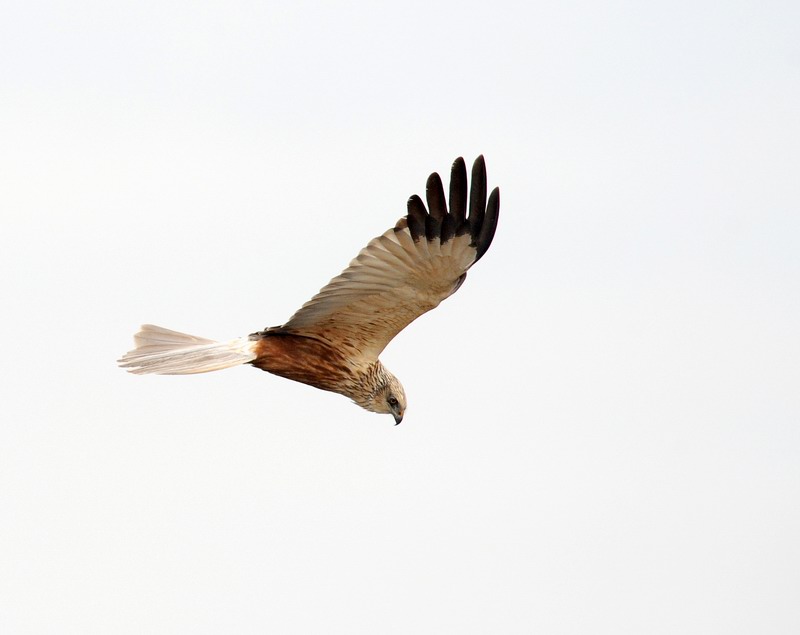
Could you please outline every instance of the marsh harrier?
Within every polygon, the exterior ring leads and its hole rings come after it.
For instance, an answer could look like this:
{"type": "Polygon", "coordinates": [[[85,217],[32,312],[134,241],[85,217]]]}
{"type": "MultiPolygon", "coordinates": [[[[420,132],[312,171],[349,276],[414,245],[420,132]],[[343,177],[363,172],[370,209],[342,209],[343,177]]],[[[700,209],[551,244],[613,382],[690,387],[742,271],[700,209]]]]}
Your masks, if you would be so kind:
{"type": "Polygon", "coordinates": [[[391,229],[371,241],[339,276],[335,277],[281,326],[272,327],[228,342],[217,342],[146,324],[134,337],[136,348],[119,359],[120,366],[135,374],[191,374],[218,370],[246,363],[280,376],[344,395],[370,412],[392,414],[397,425],[406,411],[406,397],[401,383],[379,362],[378,355],[403,328],[459,289],[469,268],[484,255],[493,240],[499,213],[499,189],[495,188],[487,199],[485,160],[481,156],[474,162],[468,203],[467,171],[462,157],[452,164],[448,208],[440,175],[432,173],[425,186],[428,209],[417,194],[408,199],[408,213],[391,229]]]}

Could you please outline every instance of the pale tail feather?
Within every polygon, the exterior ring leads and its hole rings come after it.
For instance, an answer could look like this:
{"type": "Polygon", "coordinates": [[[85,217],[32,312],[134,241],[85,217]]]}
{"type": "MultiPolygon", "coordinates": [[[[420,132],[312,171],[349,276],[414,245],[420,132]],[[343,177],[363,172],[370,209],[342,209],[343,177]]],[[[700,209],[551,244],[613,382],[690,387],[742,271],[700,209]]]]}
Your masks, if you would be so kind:
{"type": "Polygon", "coordinates": [[[118,362],[121,367],[134,374],[193,374],[214,371],[250,362],[257,357],[253,350],[254,342],[245,337],[225,342],[219,342],[178,332],[152,325],[143,325],[140,330],[134,337],[136,348],[125,354],[118,362]]]}

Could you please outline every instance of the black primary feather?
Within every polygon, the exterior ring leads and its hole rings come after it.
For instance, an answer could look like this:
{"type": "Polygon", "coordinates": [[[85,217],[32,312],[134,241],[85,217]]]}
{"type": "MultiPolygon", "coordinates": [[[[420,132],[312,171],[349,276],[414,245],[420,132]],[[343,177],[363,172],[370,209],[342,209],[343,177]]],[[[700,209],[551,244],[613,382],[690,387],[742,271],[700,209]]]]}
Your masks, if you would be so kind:
{"type": "Polygon", "coordinates": [[[462,157],[458,157],[454,162],[451,168],[450,193],[449,197],[450,205],[450,214],[453,218],[456,228],[460,227],[465,219],[467,203],[467,175],[465,163],[462,157]]]}
{"type": "Polygon", "coordinates": [[[441,179],[435,172],[430,175],[426,184],[426,198],[430,213],[419,195],[412,195],[407,202],[408,216],[400,221],[396,229],[407,226],[415,242],[424,235],[427,241],[437,241],[444,243],[456,236],[460,236],[468,232],[471,238],[471,245],[476,248],[476,261],[482,257],[488,249],[495,234],[499,213],[499,187],[493,190],[487,203],[487,183],[484,157],[480,155],[475,161],[472,168],[472,179],[468,198],[468,185],[466,167],[463,158],[457,158],[452,165],[449,192],[449,212],[441,179]]]}
{"type": "Polygon", "coordinates": [[[426,221],[427,213],[424,204],[418,195],[414,195],[409,198],[407,205],[408,212],[407,219],[407,223],[413,239],[415,241],[426,234],[426,221]]]}
{"type": "Polygon", "coordinates": [[[429,176],[426,187],[426,197],[430,211],[430,215],[438,221],[442,221],[447,214],[447,205],[445,199],[444,191],[441,179],[438,174],[434,172],[429,176]]]}

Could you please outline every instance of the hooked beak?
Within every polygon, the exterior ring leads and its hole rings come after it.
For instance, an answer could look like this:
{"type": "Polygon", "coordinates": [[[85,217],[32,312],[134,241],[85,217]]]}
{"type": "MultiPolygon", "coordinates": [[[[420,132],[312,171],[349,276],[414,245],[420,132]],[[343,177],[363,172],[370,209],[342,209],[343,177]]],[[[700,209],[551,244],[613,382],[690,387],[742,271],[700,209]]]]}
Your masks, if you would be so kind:
{"type": "Polygon", "coordinates": [[[403,413],[401,412],[399,413],[393,413],[393,416],[395,420],[395,426],[400,424],[402,421],[403,417],[403,413]]]}

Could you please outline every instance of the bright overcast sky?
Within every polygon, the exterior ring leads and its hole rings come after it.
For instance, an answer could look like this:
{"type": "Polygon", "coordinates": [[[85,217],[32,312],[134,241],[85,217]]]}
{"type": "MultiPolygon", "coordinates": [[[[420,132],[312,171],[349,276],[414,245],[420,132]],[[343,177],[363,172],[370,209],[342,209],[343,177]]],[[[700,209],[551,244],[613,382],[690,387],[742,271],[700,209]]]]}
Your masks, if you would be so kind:
{"type": "Polygon", "coordinates": [[[0,250],[4,371],[0,418],[0,632],[41,634],[233,633],[762,635],[800,633],[800,5],[796,2],[142,2],[10,1],[0,23],[0,250]],[[405,200],[460,155],[470,163],[480,152],[486,156],[490,187],[501,186],[501,218],[495,242],[457,294],[397,336],[381,359],[404,383],[410,404],[403,424],[361,410],[343,398],[244,367],[192,377],[131,376],[114,364],[144,321],[221,340],[282,323],[367,243],[405,214],[405,200]]]}

